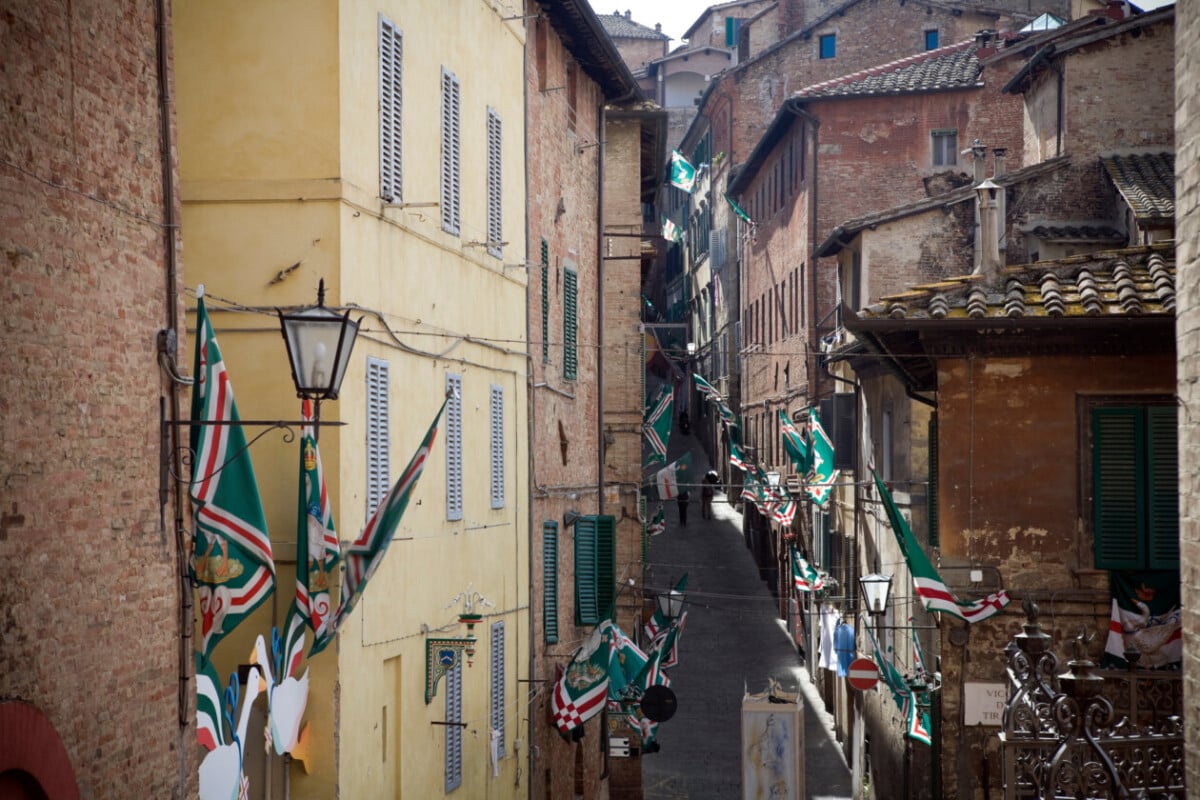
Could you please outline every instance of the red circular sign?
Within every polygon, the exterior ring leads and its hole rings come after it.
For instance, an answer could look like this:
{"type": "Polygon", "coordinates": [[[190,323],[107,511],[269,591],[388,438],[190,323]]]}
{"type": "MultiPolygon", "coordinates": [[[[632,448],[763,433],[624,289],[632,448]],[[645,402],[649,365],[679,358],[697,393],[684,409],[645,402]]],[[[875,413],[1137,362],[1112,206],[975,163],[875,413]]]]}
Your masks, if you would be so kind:
{"type": "Polygon", "coordinates": [[[847,678],[852,687],[861,691],[865,691],[875,688],[879,678],[879,671],[875,663],[871,659],[859,657],[852,661],[847,670],[847,678]]]}

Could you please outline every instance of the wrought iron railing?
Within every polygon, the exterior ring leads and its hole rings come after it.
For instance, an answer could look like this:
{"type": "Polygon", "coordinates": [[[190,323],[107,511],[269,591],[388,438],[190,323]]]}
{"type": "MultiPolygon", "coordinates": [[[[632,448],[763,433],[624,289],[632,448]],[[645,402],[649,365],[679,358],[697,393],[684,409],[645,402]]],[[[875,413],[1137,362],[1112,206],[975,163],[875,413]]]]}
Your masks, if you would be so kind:
{"type": "Polygon", "coordinates": [[[1037,798],[1041,800],[1067,798],[1185,798],[1181,675],[1177,673],[1142,670],[1100,670],[1080,655],[1068,662],[1068,671],[1059,674],[1059,660],[1051,649],[1051,637],[1040,629],[1037,606],[1027,600],[1025,629],[1007,646],[1009,687],[1000,736],[1005,798],[1037,798]]]}

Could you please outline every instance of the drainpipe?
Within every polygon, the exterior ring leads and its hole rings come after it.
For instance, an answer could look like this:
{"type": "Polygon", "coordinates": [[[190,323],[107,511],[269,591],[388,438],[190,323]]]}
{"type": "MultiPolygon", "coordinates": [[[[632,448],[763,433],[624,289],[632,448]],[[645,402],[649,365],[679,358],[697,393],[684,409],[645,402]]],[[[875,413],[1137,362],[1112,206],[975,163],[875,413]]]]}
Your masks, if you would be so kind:
{"type": "MultiPolygon", "coordinates": [[[[998,241],[997,245],[999,250],[1005,251],[1007,246],[1007,235],[1006,192],[1003,188],[997,192],[997,207],[996,211],[997,221],[997,235],[998,241]]],[[[993,149],[994,161],[993,179],[998,182],[1006,173],[1006,148],[998,147],[993,149]]]]}
{"type": "Polygon", "coordinates": [[[602,363],[604,356],[604,254],[605,248],[604,205],[605,155],[606,147],[605,134],[607,117],[605,103],[601,100],[598,110],[596,140],[599,144],[597,150],[597,201],[596,224],[597,235],[596,256],[597,295],[596,328],[596,347],[597,435],[597,476],[598,514],[603,515],[605,511],[605,452],[606,448],[604,426],[604,371],[602,363]]]}
{"type": "MultiPolygon", "coordinates": [[[[528,660],[527,676],[530,680],[529,686],[537,686],[538,666],[537,660],[535,604],[535,560],[533,542],[536,521],[532,487],[536,479],[536,449],[533,433],[536,429],[536,391],[534,387],[534,355],[528,345],[532,341],[530,305],[527,299],[526,304],[527,418],[530,445],[527,454],[527,478],[529,485],[527,508],[530,545],[527,549],[529,601],[527,607],[529,639],[527,656],[528,660]]],[[[527,189],[524,198],[524,218],[526,226],[526,254],[527,298],[529,286],[533,285],[532,264],[530,249],[533,244],[529,223],[530,218],[529,166],[529,135],[524,135],[523,140],[527,189]]],[[[535,780],[535,727],[532,716],[526,718],[528,725],[526,737],[527,746],[525,756],[527,763],[528,789],[531,797],[535,780]]],[[[524,109],[530,109],[529,82],[524,81],[524,109]]],[[[528,48],[523,53],[523,75],[529,75],[528,48]]],[[[527,38],[530,34],[528,21],[525,21],[527,38]]],[[[547,24],[544,19],[538,19],[537,25],[547,24]]],[[[523,707],[530,711],[530,700],[523,707]]],[[[528,124],[528,112],[524,121],[528,124]]],[[[518,727],[521,720],[518,714],[518,727]]]]}
{"type": "MultiPolygon", "coordinates": [[[[177,346],[169,341],[173,336],[178,343],[180,326],[179,303],[179,267],[177,255],[175,199],[171,102],[166,0],[157,0],[154,5],[156,75],[159,105],[160,152],[163,216],[163,242],[166,273],[165,284],[166,335],[168,342],[159,355],[171,361],[168,377],[170,397],[160,402],[160,406],[169,404],[170,420],[181,419],[181,404],[176,383],[177,346]]],[[[193,593],[188,571],[184,500],[177,481],[171,478],[170,489],[173,496],[173,529],[177,578],[180,596],[179,615],[177,711],[179,724],[177,745],[178,761],[177,783],[181,790],[189,784],[188,754],[190,750],[187,734],[194,716],[191,708],[191,689],[193,662],[193,593]]],[[[183,475],[183,466],[179,443],[180,426],[170,424],[167,431],[173,475],[183,475]]]]}

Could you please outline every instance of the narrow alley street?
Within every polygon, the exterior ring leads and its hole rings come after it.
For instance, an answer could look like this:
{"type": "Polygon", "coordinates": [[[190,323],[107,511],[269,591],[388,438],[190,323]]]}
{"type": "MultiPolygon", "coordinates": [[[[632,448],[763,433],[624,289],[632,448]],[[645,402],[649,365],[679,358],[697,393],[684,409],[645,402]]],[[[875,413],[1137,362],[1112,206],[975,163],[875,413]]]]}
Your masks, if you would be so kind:
{"type": "MultiPolygon", "coordinates": [[[[723,492],[717,492],[712,519],[702,519],[698,486],[692,490],[686,526],[681,526],[675,502],[664,504],[667,531],[651,539],[649,555],[651,586],[667,590],[687,572],[687,622],[681,638],[678,664],[669,672],[679,705],[673,718],[661,725],[658,735],[661,751],[642,757],[644,800],[735,800],[742,797],[740,728],[742,696],[764,692],[773,677],[785,692],[801,692],[804,718],[805,798],[851,798],[850,774],[823,707],[780,618],[768,585],[762,581],[741,533],[741,516],[723,492]]],[[[694,476],[702,476],[710,465],[697,440],[674,430],[669,456],[674,460],[691,448],[694,476]]]]}

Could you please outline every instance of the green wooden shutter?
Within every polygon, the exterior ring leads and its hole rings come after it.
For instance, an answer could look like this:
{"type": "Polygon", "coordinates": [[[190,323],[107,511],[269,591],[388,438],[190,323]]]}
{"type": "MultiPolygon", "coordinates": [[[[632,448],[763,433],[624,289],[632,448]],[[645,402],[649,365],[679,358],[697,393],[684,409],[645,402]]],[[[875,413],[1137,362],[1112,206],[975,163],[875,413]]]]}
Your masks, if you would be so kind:
{"type": "Polygon", "coordinates": [[[552,644],[558,642],[558,522],[546,519],[543,523],[543,546],[542,550],[543,560],[543,622],[545,643],[552,644]]]}
{"type": "Polygon", "coordinates": [[[577,350],[576,346],[577,326],[577,293],[578,275],[575,270],[567,269],[564,273],[564,284],[563,337],[564,341],[563,374],[566,379],[574,380],[577,376],[577,350]]]}
{"type": "Polygon", "coordinates": [[[597,518],[597,563],[596,574],[598,605],[601,616],[607,616],[612,613],[616,590],[616,521],[614,516],[602,516],[597,518]]]}
{"type": "Polygon", "coordinates": [[[927,508],[929,529],[928,534],[928,542],[931,547],[939,547],[938,466],[938,436],[937,417],[936,412],[931,416],[928,426],[929,482],[927,500],[927,508]]]}
{"type": "Polygon", "coordinates": [[[1147,421],[1147,462],[1148,476],[1147,511],[1148,541],[1147,545],[1148,567],[1152,569],[1180,569],[1177,408],[1173,406],[1151,406],[1146,409],[1147,421]]]}
{"type": "Polygon", "coordinates": [[[1101,569],[1138,569],[1144,566],[1144,531],[1140,498],[1144,471],[1141,444],[1144,436],[1142,409],[1130,407],[1093,409],[1092,419],[1095,567],[1101,569]]]}
{"type": "Polygon", "coordinates": [[[598,525],[596,517],[580,517],[575,524],[575,612],[577,624],[597,624],[600,620],[599,601],[596,578],[598,525]]]}
{"type": "Polygon", "coordinates": [[[548,243],[546,239],[542,237],[541,242],[541,286],[542,300],[541,304],[542,320],[542,354],[544,363],[549,363],[549,302],[548,289],[549,285],[548,276],[549,268],[548,243]]]}

